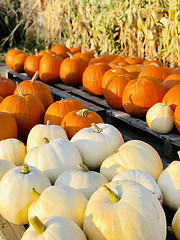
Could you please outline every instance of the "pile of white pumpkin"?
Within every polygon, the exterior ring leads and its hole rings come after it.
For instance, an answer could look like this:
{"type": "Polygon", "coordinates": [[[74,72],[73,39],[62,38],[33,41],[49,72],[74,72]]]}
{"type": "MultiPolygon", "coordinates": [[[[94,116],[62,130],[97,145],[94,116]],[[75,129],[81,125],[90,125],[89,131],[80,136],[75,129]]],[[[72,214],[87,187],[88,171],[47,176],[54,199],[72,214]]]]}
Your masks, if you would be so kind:
{"type": "Polygon", "coordinates": [[[167,222],[163,204],[174,212],[174,217],[172,223],[172,228],[176,238],[180,240],[180,162],[174,160],[164,170],[161,158],[156,150],[149,144],[140,140],[132,140],[125,142],[119,130],[110,124],[100,123],[79,131],[69,140],[64,129],[60,126],[39,124],[33,127],[29,133],[26,145],[17,139],[8,139],[0,141],[0,214],[11,223],[22,225],[30,224],[21,239],[26,240],[34,239],[63,240],[79,240],[83,239],[96,240],[117,240],[121,239],[140,240],[165,240],[167,236],[167,222]]]}

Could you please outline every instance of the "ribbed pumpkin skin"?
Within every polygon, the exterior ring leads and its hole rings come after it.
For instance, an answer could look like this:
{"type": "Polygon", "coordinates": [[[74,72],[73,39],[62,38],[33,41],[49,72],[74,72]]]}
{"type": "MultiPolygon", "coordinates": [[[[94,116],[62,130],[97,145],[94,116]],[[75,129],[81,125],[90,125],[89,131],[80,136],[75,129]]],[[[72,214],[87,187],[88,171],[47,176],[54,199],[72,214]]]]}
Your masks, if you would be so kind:
{"type": "Polygon", "coordinates": [[[0,112],[0,141],[5,139],[12,138],[17,138],[17,124],[15,119],[12,115],[5,112],[0,112]]]}
{"type": "Polygon", "coordinates": [[[61,64],[63,60],[64,59],[60,56],[54,55],[46,54],[44,55],[43,55],[40,61],[39,70],[39,77],[43,82],[48,83],[55,83],[59,81],[59,72],[61,64]]]}
{"type": "Polygon", "coordinates": [[[44,124],[46,124],[49,119],[51,125],[61,125],[61,122],[65,115],[71,111],[76,110],[82,109],[85,108],[84,103],[83,105],[80,101],[72,99],[62,99],[60,100],[55,102],[50,105],[46,111],[44,117],[44,124]]]}
{"type": "Polygon", "coordinates": [[[57,44],[53,46],[50,50],[51,51],[55,53],[55,54],[61,56],[64,60],[67,56],[68,57],[67,51],[68,52],[70,52],[70,49],[69,48],[65,46],[60,44],[57,44]]]}
{"type": "Polygon", "coordinates": [[[8,50],[5,57],[5,61],[6,65],[9,69],[14,70],[13,65],[13,60],[16,55],[20,53],[21,53],[25,52],[19,49],[11,49],[9,50],[8,50]]]}
{"type": "Polygon", "coordinates": [[[128,82],[124,89],[122,97],[122,102],[124,110],[129,114],[136,117],[145,117],[147,110],[156,103],[162,101],[162,99],[166,92],[164,87],[160,81],[158,79],[149,77],[143,77],[139,79],[134,79],[128,82]]]}
{"type": "Polygon", "coordinates": [[[0,74],[0,96],[2,96],[4,98],[8,96],[13,94],[15,89],[16,89],[16,86],[12,80],[4,77],[3,78],[0,74]]]}
{"type": "Polygon", "coordinates": [[[82,77],[82,84],[87,92],[93,95],[102,95],[102,79],[105,72],[112,68],[108,64],[104,63],[96,63],[98,64],[93,64],[88,66],[85,70],[82,77]]]}
{"type": "MultiPolygon", "coordinates": [[[[33,82],[31,80],[27,80],[19,83],[19,85],[23,94],[31,94],[37,97],[43,104],[45,108],[45,110],[53,103],[53,99],[50,91],[46,84],[40,81],[37,81],[37,80],[33,82]]],[[[14,95],[18,94],[18,89],[16,88],[15,92],[14,90],[14,95]]]]}
{"type": "Polygon", "coordinates": [[[164,94],[163,100],[166,100],[167,104],[168,106],[169,104],[174,112],[176,107],[176,106],[180,104],[180,85],[175,85],[175,86],[168,90],[165,95],[164,94]]]}
{"type": "Polygon", "coordinates": [[[170,74],[163,82],[163,86],[165,87],[166,91],[167,91],[174,86],[180,84],[180,74],[177,74],[173,73],[175,74],[170,74]]]}
{"type": "Polygon", "coordinates": [[[24,69],[24,63],[27,57],[26,53],[21,53],[17,54],[15,57],[14,55],[13,62],[13,68],[16,72],[21,73],[25,72],[24,69]]]}
{"type": "Polygon", "coordinates": [[[26,59],[24,65],[24,69],[27,75],[31,78],[32,78],[35,73],[35,72],[39,70],[40,60],[41,60],[41,56],[31,55],[29,55],[26,59]]]}
{"type": "Polygon", "coordinates": [[[85,109],[79,111],[75,110],[70,112],[62,119],[61,125],[65,130],[67,134],[69,139],[70,139],[80,130],[86,127],[91,127],[91,124],[94,123],[103,123],[103,121],[99,114],[96,113],[96,112],[85,109]],[[78,112],[80,113],[79,115],[78,112]],[[82,113],[82,116],[81,114],[82,113]],[[80,112],[81,111],[81,113],[80,112]]]}
{"type": "Polygon", "coordinates": [[[180,134],[180,103],[176,108],[174,112],[174,122],[176,127],[180,134]]]}
{"type": "Polygon", "coordinates": [[[0,107],[0,111],[2,112],[6,112],[12,115],[15,119],[17,123],[18,129],[18,139],[24,142],[26,141],[28,134],[32,127],[38,124],[43,122],[43,119],[45,111],[44,107],[42,103],[38,98],[33,95],[29,94],[27,94],[23,96],[19,95],[11,95],[7,97],[1,102],[0,107]]]}

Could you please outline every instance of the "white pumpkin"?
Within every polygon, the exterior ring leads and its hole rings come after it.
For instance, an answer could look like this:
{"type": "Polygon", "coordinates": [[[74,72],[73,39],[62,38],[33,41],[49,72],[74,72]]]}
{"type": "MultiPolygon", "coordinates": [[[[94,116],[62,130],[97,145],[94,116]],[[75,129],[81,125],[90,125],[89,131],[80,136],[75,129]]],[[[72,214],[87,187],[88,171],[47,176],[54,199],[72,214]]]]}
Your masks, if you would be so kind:
{"type": "Polygon", "coordinates": [[[180,240],[180,206],[179,206],[173,217],[172,222],[172,228],[174,235],[175,235],[177,240],[180,240]]]}
{"type": "Polygon", "coordinates": [[[93,194],[88,202],[85,213],[84,218],[83,229],[88,239],[89,240],[106,240],[104,239],[112,240],[127,239],[140,240],[165,240],[167,232],[166,228],[167,226],[166,221],[166,217],[163,209],[160,203],[157,199],[151,192],[141,185],[133,181],[122,180],[120,181],[114,181],[107,184],[107,185],[100,188],[93,194]]]}
{"type": "Polygon", "coordinates": [[[123,138],[119,130],[112,125],[110,124],[104,123],[100,123],[98,124],[93,124],[93,126],[88,128],[84,128],[79,131],[72,137],[71,141],[79,150],[81,154],[83,161],[84,164],[91,170],[95,170],[99,169],[100,166],[104,159],[108,157],[112,152],[113,150],[117,150],[124,142],[123,138]]]}
{"type": "Polygon", "coordinates": [[[77,164],[82,163],[82,159],[80,154],[78,150],[75,145],[73,145],[70,141],[66,139],[60,138],[55,139],[49,142],[47,138],[45,138],[45,142],[43,145],[32,148],[26,155],[25,158],[25,162],[30,165],[36,167],[44,173],[46,174],[46,175],[50,180],[53,185],[55,181],[60,174],[64,171],[68,169],[75,168],[77,168],[77,164]]]}
{"type": "Polygon", "coordinates": [[[21,240],[71,240],[69,239],[78,240],[87,240],[87,239],[84,233],[80,227],[75,223],[69,219],[63,217],[55,216],[47,218],[41,220],[37,217],[35,216],[30,219],[31,226],[30,224],[30,226],[25,232],[21,240]]]}
{"type": "Polygon", "coordinates": [[[57,186],[53,186],[46,188],[36,201],[33,202],[29,208],[28,214],[29,219],[29,221],[31,217],[36,216],[41,219],[46,218],[44,217],[59,216],[65,217],[69,219],[70,219],[75,222],[78,226],[82,228],[84,214],[85,210],[88,200],[81,192],[75,189],[71,188],[67,186],[61,186],[55,185],[57,186]]]}
{"type": "Polygon", "coordinates": [[[17,166],[19,166],[23,164],[25,155],[26,155],[26,148],[25,144],[21,141],[17,139],[13,138],[8,138],[10,139],[7,139],[0,141],[0,159],[8,160],[9,161],[13,163],[17,166]]]}
{"type": "Polygon", "coordinates": [[[16,224],[28,224],[28,209],[31,204],[34,200],[31,194],[32,188],[34,187],[41,193],[46,187],[51,186],[49,179],[39,170],[31,166],[26,165],[16,167],[8,171],[2,178],[0,182],[0,212],[2,216],[10,222],[16,224]]]}
{"type": "Polygon", "coordinates": [[[43,140],[41,140],[45,137],[49,139],[49,141],[51,141],[57,138],[63,138],[68,139],[68,137],[66,131],[61,126],[57,125],[50,125],[50,123],[48,120],[47,125],[43,124],[38,124],[33,127],[30,131],[27,138],[27,142],[26,146],[27,148],[27,152],[34,147],[38,146],[43,145],[43,140]]]}
{"type": "Polygon", "coordinates": [[[157,183],[159,186],[162,192],[164,200],[164,205],[165,205],[169,208],[174,211],[176,211],[180,205],[180,161],[176,161],[174,160],[166,167],[159,177],[157,181],[157,183]]]}
{"type": "Polygon", "coordinates": [[[154,104],[151,108],[149,108],[146,114],[146,121],[148,126],[155,132],[165,134],[169,133],[173,128],[174,126],[174,115],[173,111],[169,105],[166,104],[168,103],[164,100],[163,102],[154,104]]]}
{"type": "Polygon", "coordinates": [[[162,205],[163,203],[163,196],[161,191],[155,180],[149,174],[145,172],[140,170],[128,169],[129,170],[125,170],[115,175],[112,181],[123,180],[127,180],[134,181],[140,184],[150,190],[154,195],[160,202],[162,205]]]}
{"type": "Polygon", "coordinates": [[[163,170],[163,166],[162,161],[157,151],[149,144],[143,141],[139,140],[131,140],[126,142],[119,147],[118,151],[112,154],[103,161],[100,168],[100,173],[104,175],[110,182],[114,176],[118,173],[125,170],[130,169],[138,169],[146,172],[153,177],[156,182],[163,170]]]}
{"type": "Polygon", "coordinates": [[[5,174],[7,172],[11,169],[17,166],[13,163],[9,161],[0,159],[0,181],[5,174]]]}
{"type": "Polygon", "coordinates": [[[89,199],[94,192],[100,187],[109,182],[103,175],[97,172],[93,171],[89,171],[89,169],[83,164],[78,164],[79,168],[77,169],[70,169],[63,172],[57,179],[55,183],[55,185],[63,185],[68,186],[80,191],[89,199]]]}

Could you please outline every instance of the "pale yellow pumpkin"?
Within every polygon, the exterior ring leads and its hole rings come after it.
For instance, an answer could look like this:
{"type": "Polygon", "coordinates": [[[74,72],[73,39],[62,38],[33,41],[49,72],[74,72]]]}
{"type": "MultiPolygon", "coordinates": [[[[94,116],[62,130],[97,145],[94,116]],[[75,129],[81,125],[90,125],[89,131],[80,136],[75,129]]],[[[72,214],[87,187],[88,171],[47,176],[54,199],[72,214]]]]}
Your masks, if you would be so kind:
{"type": "Polygon", "coordinates": [[[172,222],[172,228],[173,232],[177,239],[178,240],[180,240],[180,206],[179,206],[173,217],[172,222]]]}

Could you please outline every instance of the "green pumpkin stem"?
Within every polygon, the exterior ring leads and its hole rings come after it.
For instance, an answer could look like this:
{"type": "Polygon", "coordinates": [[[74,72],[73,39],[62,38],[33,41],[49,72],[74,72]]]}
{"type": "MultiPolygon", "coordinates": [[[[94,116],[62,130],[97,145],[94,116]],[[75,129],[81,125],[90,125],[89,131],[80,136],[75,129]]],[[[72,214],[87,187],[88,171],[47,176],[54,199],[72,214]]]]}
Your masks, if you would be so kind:
{"type": "Polygon", "coordinates": [[[38,200],[40,196],[40,192],[39,194],[35,189],[34,187],[31,192],[31,196],[32,195],[34,200],[38,200]]]}
{"type": "Polygon", "coordinates": [[[165,100],[162,101],[162,106],[166,106],[167,105],[167,101],[165,100]]]}
{"type": "Polygon", "coordinates": [[[110,198],[112,203],[117,203],[120,199],[120,197],[116,194],[108,187],[105,185],[103,186],[102,186],[105,191],[106,191],[110,198]]]}
{"type": "Polygon", "coordinates": [[[25,163],[24,163],[21,168],[21,173],[24,174],[28,174],[29,172],[29,166],[25,163]]]}
{"type": "Polygon", "coordinates": [[[45,137],[43,139],[43,143],[45,144],[49,143],[49,139],[45,137]]]}
{"type": "Polygon", "coordinates": [[[102,130],[94,123],[90,124],[94,127],[94,130],[92,130],[96,133],[100,133],[102,130]]]}
{"type": "Polygon", "coordinates": [[[22,97],[24,96],[19,86],[19,84],[20,83],[16,82],[16,86],[18,91],[18,95],[22,97]]]}
{"type": "Polygon", "coordinates": [[[44,232],[46,228],[44,224],[42,222],[37,216],[32,216],[34,217],[30,218],[30,222],[34,228],[35,231],[37,235],[39,235],[43,233],[44,232]]]}
{"type": "Polygon", "coordinates": [[[39,74],[39,70],[38,72],[37,70],[30,81],[33,83],[35,82],[39,74]]]}
{"type": "Polygon", "coordinates": [[[82,163],[76,165],[79,167],[81,167],[83,172],[89,172],[89,171],[88,167],[84,164],[80,164],[82,163]]]}

